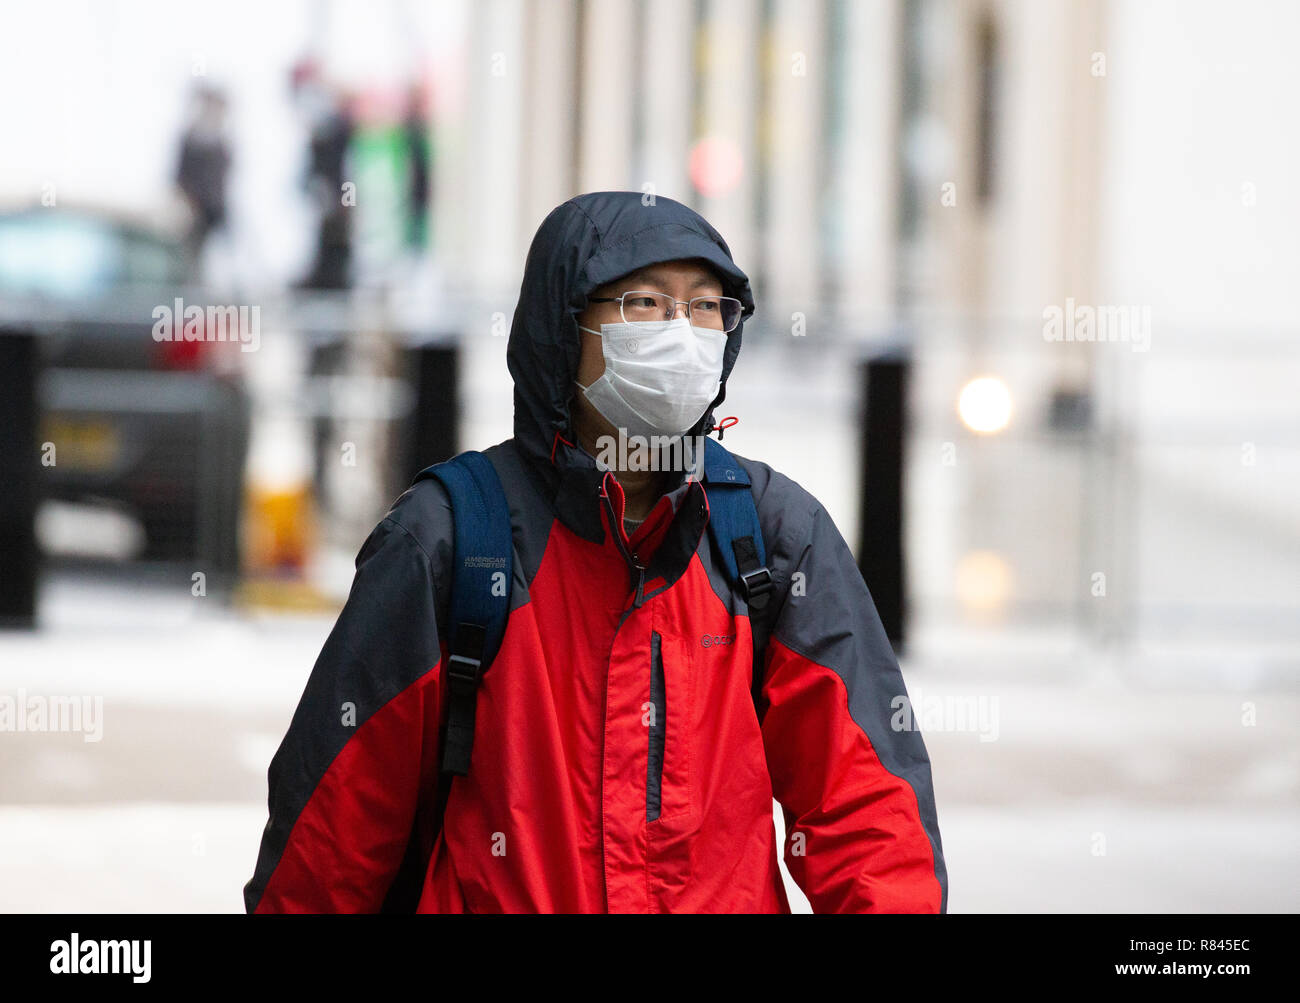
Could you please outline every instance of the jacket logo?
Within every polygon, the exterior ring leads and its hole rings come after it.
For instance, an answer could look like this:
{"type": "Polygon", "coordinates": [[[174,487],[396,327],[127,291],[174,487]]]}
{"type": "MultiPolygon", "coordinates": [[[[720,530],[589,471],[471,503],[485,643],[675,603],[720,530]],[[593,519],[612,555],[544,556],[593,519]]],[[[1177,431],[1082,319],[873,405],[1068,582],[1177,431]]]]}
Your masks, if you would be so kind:
{"type": "Polygon", "coordinates": [[[701,639],[701,643],[703,647],[708,647],[734,644],[736,639],[736,635],[704,634],[701,639]]]}

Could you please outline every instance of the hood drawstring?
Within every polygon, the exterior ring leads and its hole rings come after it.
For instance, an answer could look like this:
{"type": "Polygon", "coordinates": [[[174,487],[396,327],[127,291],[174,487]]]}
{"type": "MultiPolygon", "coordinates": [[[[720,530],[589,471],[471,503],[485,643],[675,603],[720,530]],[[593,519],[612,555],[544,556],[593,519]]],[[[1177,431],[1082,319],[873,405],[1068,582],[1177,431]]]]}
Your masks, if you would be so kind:
{"type": "Polygon", "coordinates": [[[554,463],[554,455],[559,442],[563,442],[573,448],[575,444],[571,442],[563,437],[557,429],[553,441],[550,457],[552,464],[554,463]]]}
{"type": "Polygon", "coordinates": [[[720,442],[723,438],[725,429],[733,426],[738,423],[739,419],[735,416],[727,416],[722,419],[720,423],[713,425],[708,431],[718,431],[718,439],[720,442]]]}

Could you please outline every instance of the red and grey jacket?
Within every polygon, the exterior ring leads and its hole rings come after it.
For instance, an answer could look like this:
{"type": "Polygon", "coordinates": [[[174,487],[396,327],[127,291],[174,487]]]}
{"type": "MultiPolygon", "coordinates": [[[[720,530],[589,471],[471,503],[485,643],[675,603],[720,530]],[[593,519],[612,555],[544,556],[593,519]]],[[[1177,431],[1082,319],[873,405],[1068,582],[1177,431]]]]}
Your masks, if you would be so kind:
{"type": "MultiPolygon", "coordinates": [[[[772,813],[775,796],[786,821],[785,863],[816,912],[947,912],[947,882],[927,752],[920,732],[890,727],[905,684],[855,559],[827,513],[808,491],[762,462],[736,457],[750,477],[775,589],[758,702],[752,700],[752,623],[710,542],[708,486],[686,472],[630,538],[623,528],[623,495],[617,480],[574,442],[568,406],[580,353],[576,319],[592,289],[648,264],[678,259],[704,259],[752,314],[753,295],[721,236],[699,214],[663,196],[644,206],[640,193],[596,193],[572,199],[549,214],[532,244],[507,350],[515,401],[514,437],[485,450],[509,497],[514,550],[511,609],[499,652],[481,679],[471,768],[467,777],[439,777],[439,736],[446,719],[447,595],[451,580],[452,516],[446,490],[434,479],[421,479],[400,497],[360,549],[354,584],[269,769],[269,819],[244,897],[248,912],[377,912],[391,907],[390,893],[414,874],[412,903],[422,912],[788,912],[772,813]],[[435,809],[440,791],[447,797],[441,826],[435,809]]],[[[720,393],[692,434],[710,430],[742,342],[739,328],[728,338],[720,393]]]]}

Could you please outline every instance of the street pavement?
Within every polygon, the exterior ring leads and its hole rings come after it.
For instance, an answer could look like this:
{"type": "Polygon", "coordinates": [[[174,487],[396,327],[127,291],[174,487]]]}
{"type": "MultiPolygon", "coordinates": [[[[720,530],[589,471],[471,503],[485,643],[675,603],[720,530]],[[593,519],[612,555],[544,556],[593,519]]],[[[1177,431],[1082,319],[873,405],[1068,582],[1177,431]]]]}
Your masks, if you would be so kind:
{"type": "MultiPolygon", "coordinates": [[[[1300,695],[1289,689],[1134,686],[1132,667],[1085,651],[1044,663],[1024,644],[994,663],[922,646],[904,661],[905,678],[931,755],[953,912],[1295,911],[1300,902],[1300,753],[1296,733],[1300,695]]],[[[0,732],[0,911],[139,912],[241,911],[241,887],[251,874],[266,813],[266,771],[333,618],[234,611],[215,599],[190,597],[187,580],[133,584],[77,574],[46,582],[40,631],[0,634],[0,693],[102,697],[102,734],[0,732]]],[[[804,897],[791,885],[792,902],[806,912],[804,897]]]]}

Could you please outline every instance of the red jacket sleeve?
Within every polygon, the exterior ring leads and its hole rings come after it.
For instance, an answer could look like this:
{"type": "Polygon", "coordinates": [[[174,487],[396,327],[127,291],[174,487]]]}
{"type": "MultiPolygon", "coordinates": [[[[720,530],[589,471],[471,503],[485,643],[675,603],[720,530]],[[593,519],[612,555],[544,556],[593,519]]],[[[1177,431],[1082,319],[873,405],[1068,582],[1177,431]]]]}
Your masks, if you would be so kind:
{"type": "MultiPolygon", "coordinates": [[[[269,819],[263,834],[254,875],[243,890],[247,912],[379,912],[408,852],[418,813],[423,822],[436,790],[441,673],[433,575],[429,555],[405,527],[388,517],[373,532],[361,550],[350,595],[313,668],[287,732],[269,767],[269,819]]],[[[417,845],[413,855],[429,848],[417,845]]]]}
{"type": "Polygon", "coordinates": [[[927,751],[919,730],[896,730],[890,725],[896,698],[907,695],[902,676],[867,587],[842,536],[812,496],[798,489],[808,503],[809,519],[793,533],[787,556],[788,580],[765,655],[761,704],[762,730],[775,796],[782,806],[787,823],[786,866],[817,912],[946,912],[947,883],[927,751]]]}

